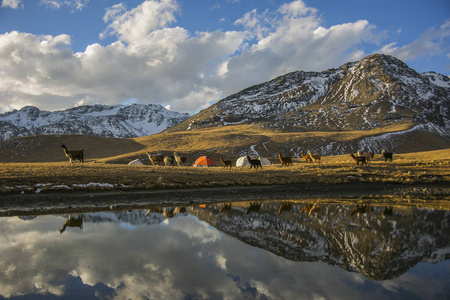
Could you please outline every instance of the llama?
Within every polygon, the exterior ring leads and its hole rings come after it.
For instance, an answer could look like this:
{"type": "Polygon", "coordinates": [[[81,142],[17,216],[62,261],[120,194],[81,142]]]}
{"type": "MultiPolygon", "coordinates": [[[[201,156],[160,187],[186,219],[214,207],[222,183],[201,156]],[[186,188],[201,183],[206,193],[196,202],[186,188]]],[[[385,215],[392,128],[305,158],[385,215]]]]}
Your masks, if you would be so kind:
{"type": "Polygon", "coordinates": [[[72,151],[67,150],[67,147],[63,144],[62,143],[61,148],[63,148],[65,154],[69,159],[69,163],[73,163],[73,160],[78,159],[82,164],[84,161],[84,149],[80,150],[70,150],[72,151]]]}
{"type": "Polygon", "coordinates": [[[220,158],[220,160],[222,163],[224,168],[225,168],[229,167],[231,170],[232,166],[231,160],[225,160],[222,158],[220,158]]]}
{"type": "Polygon", "coordinates": [[[303,155],[305,154],[301,153],[302,158],[304,158],[306,162],[312,162],[312,159],[310,155],[309,154],[303,155]]]}
{"type": "Polygon", "coordinates": [[[220,210],[220,214],[221,213],[226,210],[231,210],[231,204],[232,206],[231,201],[230,203],[226,204],[228,203],[224,203],[221,208],[220,210]]]}
{"type": "Polygon", "coordinates": [[[321,154],[317,154],[319,153],[312,154],[308,149],[308,154],[313,162],[315,163],[317,162],[321,162],[321,154]]]}
{"type": "Polygon", "coordinates": [[[148,152],[146,152],[146,153],[149,158],[149,159],[153,166],[154,165],[158,163],[164,164],[164,156],[162,155],[152,155],[148,152]]]}
{"type": "Polygon", "coordinates": [[[368,152],[363,155],[366,157],[366,162],[369,163],[374,159],[374,153],[368,152]]]}
{"type": "Polygon", "coordinates": [[[392,162],[393,160],[393,153],[391,152],[386,152],[386,151],[384,148],[382,151],[382,154],[385,160],[386,163],[387,161],[392,162]]]}
{"type": "Polygon", "coordinates": [[[306,213],[308,217],[313,213],[317,213],[321,211],[320,205],[316,204],[312,204],[314,205],[306,205],[302,208],[301,213],[305,212],[306,213]]]}
{"type": "Polygon", "coordinates": [[[246,211],[246,214],[248,214],[252,211],[259,211],[261,207],[262,203],[263,202],[250,202],[250,204],[246,211]]]}
{"type": "Polygon", "coordinates": [[[165,156],[164,158],[164,162],[165,166],[174,166],[174,157],[172,156],[165,156]]]}
{"type": "Polygon", "coordinates": [[[174,152],[174,158],[176,162],[178,165],[179,166],[184,166],[186,164],[187,160],[187,158],[183,156],[178,156],[176,152],[174,152]]]}
{"type": "Polygon", "coordinates": [[[366,159],[366,163],[369,164],[374,158],[374,153],[369,152],[365,153],[361,151],[358,151],[357,154],[359,156],[364,156],[366,159]]]}
{"type": "Polygon", "coordinates": [[[250,170],[253,166],[256,170],[259,166],[262,169],[261,161],[258,159],[251,159],[250,156],[247,155],[248,162],[250,163],[250,170]]]}
{"type": "Polygon", "coordinates": [[[292,208],[292,203],[288,202],[282,202],[278,210],[278,215],[282,215],[280,214],[284,211],[290,211],[292,208]]]}
{"type": "Polygon", "coordinates": [[[282,166],[284,165],[288,166],[289,164],[292,165],[292,161],[291,157],[286,156],[284,157],[280,154],[282,153],[278,153],[278,158],[279,158],[282,165],[282,166]]]}
{"type": "Polygon", "coordinates": [[[357,167],[361,161],[361,166],[365,165],[366,163],[367,165],[366,161],[366,157],[364,156],[355,156],[352,152],[350,155],[356,163],[357,167]]]}
{"type": "Polygon", "coordinates": [[[60,230],[59,230],[61,234],[65,231],[66,227],[77,227],[81,229],[83,228],[83,224],[82,215],[78,216],[79,217],[73,218],[70,214],[68,218],[65,222],[60,230]]]}

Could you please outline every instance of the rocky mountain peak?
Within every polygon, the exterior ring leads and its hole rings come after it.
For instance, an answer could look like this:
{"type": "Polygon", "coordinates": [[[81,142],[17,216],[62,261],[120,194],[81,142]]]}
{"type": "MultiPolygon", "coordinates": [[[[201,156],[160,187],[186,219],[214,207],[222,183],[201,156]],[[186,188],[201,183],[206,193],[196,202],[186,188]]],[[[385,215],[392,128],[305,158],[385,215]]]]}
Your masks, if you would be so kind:
{"type": "Polygon", "coordinates": [[[449,78],[443,75],[434,73],[419,74],[397,58],[388,55],[374,54],[356,62],[349,62],[336,69],[331,69],[321,72],[309,72],[299,71],[286,74],[267,82],[250,87],[226,98],[170,130],[173,131],[234,124],[260,124],[267,127],[294,130],[301,128],[312,130],[365,130],[400,122],[407,122],[417,124],[433,124],[446,127],[448,123],[450,100],[449,78]]]}
{"type": "Polygon", "coordinates": [[[55,112],[42,111],[35,107],[31,106],[27,106],[21,109],[6,113],[0,115],[0,141],[22,136],[46,134],[79,134],[108,137],[127,138],[136,137],[154,134],[173,126],[187,119],[189,115],[184,113],[180,113],[167,110],[160,105],[155,105],[151,104],[147,105],[142,104],[122,105],[97,105],[86,105],[55,112]]]}

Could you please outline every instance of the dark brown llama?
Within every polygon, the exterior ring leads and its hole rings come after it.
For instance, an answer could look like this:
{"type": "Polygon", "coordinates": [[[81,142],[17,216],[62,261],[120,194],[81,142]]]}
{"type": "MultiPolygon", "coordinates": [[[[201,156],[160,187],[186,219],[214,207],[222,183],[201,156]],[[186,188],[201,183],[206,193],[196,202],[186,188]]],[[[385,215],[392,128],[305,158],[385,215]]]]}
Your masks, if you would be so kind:
{"type": "Polygon", "coordinates": [[[63,144],[62,143],[61,148],[63,148],[65,154],[69,159],[69,163],[73,163],[73,160],[78,159],[82,164],[84,161],[84,149],[80,150],[70,150],[72,151],[67,150],[67,147],[63,144]]]}
{"type": "Polygon", "coordinates": [[[149,158],[149,159],[153,166],[154,165],[159,163],[164,164],[164,156],[162,155],[152,155],[148,152],[146,152],[146,153],[149,158]]]}
{"type": "Polygon", "coordinates": [[[230,169],[232,168],[232,164],[231,160],[225,160],[222,158],[220,158],[220,160],[222,163],[224,167],[225,168],[229,167],[230,169]]]}
{"type": "Polygon", "coordinates": [[[389,162],[387,161],[392,162],[393,160],[393,153],[391,152],[385,152],[387,151],[383,149],[382,152],[382,154],[385,160],[385,162],[389,162]]]}
{"type": "Polygon", "coordinates": [[[362,167],[364,165],[366,164],[366,157],[364,156],[355,156],[352,152],[350,155],[356,163],[356,164],[358,167],[360,162],[362,167]]]}
{"type": "Polygon", "coordinates": [[[286,156],[282,156],[281,153],[278,153],[278,157],[283,167],[283,165],[289,166],[287,165],[292,165],[292,161],[291,157],[286,156]]]}
{"type": "Polygon", "coordinates": [[[247,155],[248,162],[250,163],[250,170],[253,166],[256,170],[259,166],[262,169],[261,161],[258,159],[251,159],[250,156],[247,155]]]}

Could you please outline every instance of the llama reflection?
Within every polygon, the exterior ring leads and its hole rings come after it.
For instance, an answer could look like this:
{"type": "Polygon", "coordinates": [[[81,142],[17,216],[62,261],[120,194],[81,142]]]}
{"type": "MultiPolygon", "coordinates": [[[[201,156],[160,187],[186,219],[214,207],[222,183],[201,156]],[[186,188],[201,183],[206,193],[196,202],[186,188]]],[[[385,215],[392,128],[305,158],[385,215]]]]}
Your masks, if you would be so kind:
{"type": "Polygon", "coordinates": [[[148,210],[145,215],[146,216],[150,215],[150,213],[163,213],[163,209],[162,207],[158,207],[156,208],[152,208],[148,209],[148,210]]]}
{"type": "Polygon", "coordinates": [[[231,210],[232,203],[231,202],[229,203],[224,203],[221,208],[220,211],[220,213],[225,212],[223,211],[231,210]]]}
{"type": "Polygon", "coordinates": [[[292,203],[288,202],[282,202],[278,210],[278,215],[282,215],[280,214],[284,211],[290,211],[292,208],[292,203]]]}
{"type": "Polygon", "coordinates": [[[66,230],[66,227],[77,227],[81,229],[83,228],[83,217],[84,216],[80,215],[76,217],[72,217],[72,215],[69,215],[68,219],[65,222],[60,230],[59,230],[61,234],[66,230]]]}
{"type": "Polygon", "coordinates": [[[372,206],[368,204],[364,205],[361,205],[361,207],[358,203],[357,206],[352,210],[351,215],[352,216],[356,214],[358,216],[363,215],[361,214],[366,214],[374,210],[372,206]]]}
{"type": "Polygon", "coordinates": [[[166,208],[164,209],[163,214],[164,218],[171,218],[175,216],[175,215],[180,213],[184,213],[186,212],[186,208],[183,206],[178,206],[180,207],[172,208],[174,207],[166,208]]]}
{"type": "Polygon", "coordinates": [[[382,212],[382,218],[384,219],[388,216],[392,216],[393,214],[393,206],[385,206],[382,212]]]}
{"type": "Polygon", "coordinates": [[[314,205],[309,204],[308,206],[308,204],[304,206],[301,211],[302,215],[305,211],[305,215],[306,213],[308,217],[312,215],[311,214],[320,212],[321,208],[319,204],[312,204],[314,205]]]}
{"type": "Polygon", "coordinates": [[[260,210],[262,203],[263,202],[250,202],[250,205],[247,207],[246,214],[248,214],[252,211],[260,211],[260,210]]]}

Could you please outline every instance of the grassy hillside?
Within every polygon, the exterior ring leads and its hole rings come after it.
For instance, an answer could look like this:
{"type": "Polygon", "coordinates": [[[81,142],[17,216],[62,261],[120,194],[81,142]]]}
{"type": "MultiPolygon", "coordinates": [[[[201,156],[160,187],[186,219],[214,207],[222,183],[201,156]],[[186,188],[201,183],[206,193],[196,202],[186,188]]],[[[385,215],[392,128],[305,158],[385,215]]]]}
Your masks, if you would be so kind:
{"type": "MultiPolygon", "coordinates": [[[[334,143],[350,144],[355,143],[361,138],[375,136],[386,133],[406,130],[410,128],[411,124],[398,124],[381,128],[363,131],[334,131],[284,132],[280,130],[267,129],[257,125],[251,125],[229,126],[171,133],[167,132],[139,138],[129,139],[121,139],[71,135],[49,136],[35,136],[13,139],[0,144],[0,162],[60,162],[68,160],[59,146],[63,143],[71,150],[84,149],[86,162],[103,162],[125,164],[134,159],[139,158],[148,163],[146,153],[147,151],[153,154],[173,155],[174,151],[188,158],[188,163],[192,164],[196,158],[202,155],[207,155],[219,162],[219,157],[234,160],[243,155],[258,153],[274,162],[278,161],[276,153],[280,152],[285,156],[293,156],[293,152],[300,150],[305,153],[309,149],[334,143]]],[[[405,153],[450,148],[450,143],[442,140],[433,140],[430,136],[417,136],[411,138],[394,152],[399,153],[405,153]]]]}

